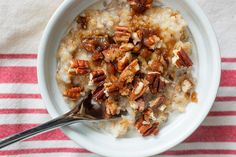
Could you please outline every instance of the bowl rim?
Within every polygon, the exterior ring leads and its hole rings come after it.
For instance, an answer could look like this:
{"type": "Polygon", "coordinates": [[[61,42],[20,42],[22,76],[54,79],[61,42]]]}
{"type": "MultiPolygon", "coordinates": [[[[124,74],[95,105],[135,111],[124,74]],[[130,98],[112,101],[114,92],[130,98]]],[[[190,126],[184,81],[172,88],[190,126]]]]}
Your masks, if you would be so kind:
{"type": "MultiPolygon", "coordinates": [[[[212,46],[212,50],[215,54],[215,58],[216,70],[217,75],[215,78],[215,84],[213,91],[215,93],[212,93],[210,98],[208,98],[209,102],[211,102],[211,106],[209,103],[208,111],[207,109],[205,112],[198,122],[192,129],[185,133],[182,137],[168,145],[163,151],[157,151],[154,149],[147,150],[143,150],[142,154],[137,155],[140,156],[145,156],[154,155],[160,153],[169,149],[178,144],[188,137],[189,136],[199,127],[201,123],[206,117],[211,108],[216,97],[220,82],[221,74],[221,59],[218,42],[214,31],[212,26],[209,21],[207,17],[202,10],[198,4],[193,0],[184,0],[187,5],[189,5],[189,6],[198,17],[201,17],[201,23],[206,30],[208,30],[207,35],[211,40],[209,41],[212,46]]],[[[39,87],[42,98],[43,101],[51,117],[55,117],[56,113],[54,106],[47,102],[50,102],[50,98],[47,92],[46,80],[44,80],[44,72],[45,74],[44,61],[47,41],[49,37],[48,35],[52,31],[53,27],[58,19],[59,19],[60,15],[66,8],[70,3],[70,1],[64,1],[54,13],[52,17],[50,19],[43,33],[43,35],[41,39],[38,51],[37,66],[37,74],[39,87]]],[[[92,150],[85,142],[86,141],[81,140],[79,143],[81,146],[96,153],[109,156],[114,155],[114,152],[111,150],[105,152],[102,150],[97,149],[97,148],[92,150]]],[[[72,135],[70,136],[69,129],[65,128],[62,128],[63,131],[67,136],[71,137],[72,135]]],[[[131,156],[134,154],[130,155],[132,154],[128,155],[126,156],[131,156]]]]}

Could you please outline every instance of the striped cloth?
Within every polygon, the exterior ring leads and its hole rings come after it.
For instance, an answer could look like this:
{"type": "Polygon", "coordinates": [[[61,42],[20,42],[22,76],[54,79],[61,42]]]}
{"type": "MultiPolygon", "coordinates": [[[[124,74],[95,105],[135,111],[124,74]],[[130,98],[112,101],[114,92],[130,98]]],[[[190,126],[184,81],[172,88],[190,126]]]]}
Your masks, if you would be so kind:
{"type": "MultiPolygon", "coordinates": [[[[0,0],[0,91],[0,138],[31,128],[49,120],[50,118],[41,99],[37,82],[36,64],[37,56],[37,49],[43,28],[54,11],[63,0],[55,0],[50,2],[47,0],[34,1],[36,0],[23,0],[19,1],[11,0],[0,0]]],[[[222,53],[222,77],[219,91],[216,100],[212,109],[208,116],[199,128],[187,139],[182,143],[168,151],[164,152],[161,156],[220,156],[236,156],[236,61],[236,0],[197,0],[209,17],[217,33],[222,53]]],[[[84,157],[98,157],[98,155],[91,153],[77,145],[58,129],[34,137],[19,143],[10,146],[0,150],[0,156],[18,156],[41,157],[42,155],[46,157],[73,157],[77,156],[84,157]]]]}

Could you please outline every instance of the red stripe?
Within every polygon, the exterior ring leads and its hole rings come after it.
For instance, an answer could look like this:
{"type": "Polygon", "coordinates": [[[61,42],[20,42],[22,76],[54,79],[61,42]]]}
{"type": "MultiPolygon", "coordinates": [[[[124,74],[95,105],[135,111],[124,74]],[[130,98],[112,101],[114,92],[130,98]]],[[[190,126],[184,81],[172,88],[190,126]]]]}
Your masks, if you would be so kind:
{"type": "Polygon", "coordinates": [[[32,99],[30,98],[37,99],[41,99],[41,95],[39,94],[0,94],[0,99],[3,98],[4,99],[8,98],[9,100],[10,98],[13,99],[11,98],[16,99],[14,98],[23,99],[32,99]]]}
{"type": "Polygon", "coordinates": [[[222,58],[221,61],[224,62],[236,62],[236,58],[222,58]]]}
{"type": "Polygon", "coordinates": [[[13,66],[9,67],[0,67],[0,83],[37,83],[37,72],[36,67],[24,67],[16,66],[13,66]]]}
{"type": "Polygon", "coordinates": [[[185,140],[185,142],[236,142],[236,126],[200,126],[190,137],[185,140]]]}
{"type": "Polygon", "coordinates": [[[221,154],[234,155],[236,154],[236,150],[221,150],[205,149],[199,149],[195,150],[181,150],[171,151],[167,151],[161,154],[164,155],[193,155],[206,154],[210,154],[215,155],[213,154],[217,155],[216,154],[218,155],[221,154]]]}
{"type": "Polygon", "coordinates": [[[11,150],[0,150],[0,154],[2,157],[2,155],[6,156],[11,155],[16,155],[29,154],[46,153],[91,153],[85,149],[81,148],[44,148],[40,149],[36,148],[38,149],[27,149],[11,150]]]}
{"type": "Polygon", "coordinates": [[[231,101],[236,101],[236,96],[218,96],[218,98],[217,96],[215,100],[220,102],[231,101]]]}
{"type": "Polygon", "coordinates": [[[48,113],[46,109],[32,109],[22,108],[20,109],[0,109],[0,114],[48,114],[48,113]]]}
{"type": "Polygon", "coordinates": [[[0,54],[0,59],[36,59],[37,58],[37,54],[0,54]]]}
{"type": "MultiPolygon", "coordinates": [[[[0,138],[3,138],[23,131],[34,127],[40,125],[38,124],[3,124],[5,125],[0,125],[0,138]]],[[[29,139],[27,139],[27,141],[31,141],[46,140],[69,140],[69,139],[60,129],[56,129],[54,130],[40,134],[29,139]]]]}
{"type": "Polygon", "coordinates": [[[220,86],[226,87],[235,86],[236,86],[236,70],[222,70],[222,74],[220,86]]]}
{"type": "Polygon", "coordinates": [[[210,116],[236,116],[236,111],[212,111],[207,115],[210,116]]]}
{"type": "MultiPolygon", "coordinates": [[[[200,126],[190,137],[185,140],[185,142],[236,142],[236,126],[200,126]]],[[[27,129],[37,126],[37,124],[3,124],[5,125],[0,125],[0,138],[3,138],[16,133],[21,132],[27,129]]],[[[32,138],[28,139],[29,141],[48,140],[69,140],[69,139],[61,130],[57,129],[56,130],[50,131],[39,135],[32,138]]]]}

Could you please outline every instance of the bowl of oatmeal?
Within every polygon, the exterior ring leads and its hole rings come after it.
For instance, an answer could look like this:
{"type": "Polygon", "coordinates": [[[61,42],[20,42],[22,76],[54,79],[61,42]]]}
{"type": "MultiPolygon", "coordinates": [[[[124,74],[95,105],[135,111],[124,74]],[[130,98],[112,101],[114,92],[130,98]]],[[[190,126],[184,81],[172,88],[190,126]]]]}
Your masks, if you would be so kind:
{"type": "Polygon", "coordinates": [[[220,72],[220,57],[217,42],[213,31],[207,19],[195,2],[184,0],[173,1],[169,0],[160,1],[144,0],[125,0],[79,1],[74,0],[64,2],[51,19],[44,33],[39,50],[38,74],[40,87],[43,99],[51,116],[56,117],[68,111],[89,93],[92,93],[94,107],[98,104],[104,108],[105,117],[110,118],[121,116],[119,120],[95,123],[80,123],[62,129],[70,138],[89,150],[105,156],[147,156],[163,152],[187,138],[201,123],[209,111],[215,98],[219,84],[220,72]]]}

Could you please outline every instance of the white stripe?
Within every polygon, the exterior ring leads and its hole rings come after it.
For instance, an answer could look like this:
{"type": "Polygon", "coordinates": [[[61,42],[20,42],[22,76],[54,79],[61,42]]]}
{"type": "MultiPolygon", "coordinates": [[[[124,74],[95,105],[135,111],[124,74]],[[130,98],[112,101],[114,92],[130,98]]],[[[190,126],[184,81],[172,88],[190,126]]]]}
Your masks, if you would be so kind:
{"type": "Polygon", "coordinates": [[[234,87],[220,87],[218,91],[217,96],[235,96],[236,94],[236,88],[234,87]]]}
{"type": "Polygon", "coordinates": [[[44,105],[42,100],[40,99],[0,99],[0,109],[4,109],[9,108],[7,109],[23,108],[28,108],[41,109],[45,109],[45,105],[44,105]]]}
{"type": "Polygon", "coordinates": [[[236,70],[236,62],[223,62],[222,65],[222,69],[225,70],[236,70]]]}
{"type": "Polygon", "coordinates": [[[22,94],[37,94],[41,93],[39,91],[38,84],[25,84],[15,83],[13,84],[0,84],[0,89],[4,89],[5,90],[0,90],[0,94],[3,93],[7,93],[22,94]]]}
{"type": "Polygon", "coordinates": [[[8,150],[25,149],[31,149],[38,148],[36,149],[51,148],[79,148],[80,146],[71,140],[49,140],[47,141],[24,141],[17,143],[13,145],[9,145],[8,147],[3,148],[3,150],[8,150]]]}
{"type": "Polygon", "coordinates": [[[192,143],[182,143],[175,147],[170,150],[188,150],[205,149],[223,149],[232,150],[236,150],[236,143],[234,142],[196,142],[192,143]]]}
{"type": "Polygon", "coordinates": [[[51,118],[48,114],[0,114],[0,124],[39,124],[44,123],[52,119],[51,118]]]}
{"type": "Polygon", "coordinates": [[[0,59],[0,66],[36,66],[37,64],[37,63],[36,59],[0,59]]]}
{"type": "Polygon", "coordinates": [[[212,111],[236,111],[236,102],[215,102],[211,110],[212,111]]]}
{"type": "Polygon", "coordinates": [[[207,117],[202,124],[202,125],[207,126],[217,126],[232,125],[236,125],[236,116],[209,116],[211,117],[207,117]]]}

